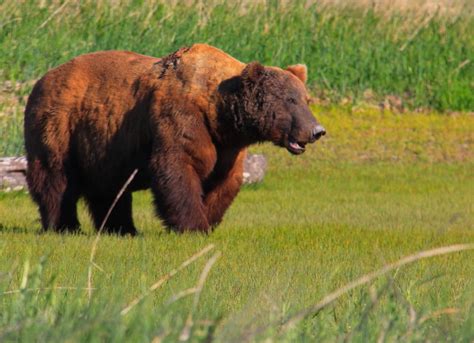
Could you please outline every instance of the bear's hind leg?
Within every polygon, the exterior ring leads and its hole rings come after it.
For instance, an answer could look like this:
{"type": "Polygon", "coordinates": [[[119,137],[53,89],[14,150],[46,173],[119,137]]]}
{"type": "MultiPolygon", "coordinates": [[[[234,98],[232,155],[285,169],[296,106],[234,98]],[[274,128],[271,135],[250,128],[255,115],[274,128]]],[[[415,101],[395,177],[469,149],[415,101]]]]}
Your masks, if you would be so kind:
{"type": "Polygon", "coordinates": [[[51,229],[57,232],[74,232],[78,231],[80,226],[78,221],[76,204],[79,197],[79,193],[72,175],[68,175],[63,168],[46,168],[37,158],[33,162],[29,163],[27,171],[27,180],[30,192],[33,198],[39,207],[43,231],[51,229]]]}
{"type": "Polygon", "coordinates": [[[77,202],[79,198],[79,193],[75,185],[69,179],[68,184],[63,194],[61,202],[60,214],[58,223],[56,227],[57,231],[62,232],[78,232],[80,229],[80,224],[78,220],[77,211],[77,202]]]}
{"type": "MultiPolygon", "coordinates": [[[[105,224],[104,229],[105,232],[122,235],[126,235],[129,234],[133,236],[137,234],[137,231],[134,225],[132,215],[132,197],[131,192],[125,192],[117,202],[109,216],[105,224]]],[[[102,197],[93,195],[91,196],[86,196],[86,201],[92,216],[96,229],[100,228],[105,217],[111,206],[114,201],[114,197],[102,197]]]]}

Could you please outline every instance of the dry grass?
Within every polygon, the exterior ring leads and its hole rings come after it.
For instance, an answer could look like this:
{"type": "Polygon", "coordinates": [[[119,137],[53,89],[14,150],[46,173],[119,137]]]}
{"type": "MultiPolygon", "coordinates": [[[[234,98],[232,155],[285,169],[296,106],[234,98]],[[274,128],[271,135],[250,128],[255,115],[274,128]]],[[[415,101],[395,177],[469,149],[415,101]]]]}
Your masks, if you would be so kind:
{"type": "MultiPolygon", "coordinates": [[[[198,259],[206,254],[214,248],[214,244],[210,244],[189,258],[185,261],[178,267],[172,270],[157,281],[153,285],[149,287],[148,291],[144,294],[134,299],[126,306],[119,312],[122,316],[126,315],[136,306],[148,296],[153,292],[159,288],[166,282],[181,271],[190,265],[198,259]]],[[[204,268],[205,273],[203,273],[205,279],[209,271],[209,269],[215,261],[217,257],[213,256],[209,261],[211,261],[209,268],[204,268]]],[[[202,290],[201,282],[199,282],[200,288],[197,288],[202,290]]]]}
{"type": "Polygon", "coordinates": [[[138,169],[135,169],[131,174],[119,191],[114,200],[103,219],[91,248],[90,259],[89,258],[90,264],[88,270],[88,289],[89,301],[92,297],[92,293],[93,289],[92,286],[92,282],[93,268],[98,268],[99,270],[103,270],[94,261],[102,231],[104,230],[106,223],[110,215],[114,209],[118,201],[121,197],[138,172],[138,169]]]}
{"type": "MultiPolygon", "coordinates": [[[[395,14],[422,15],[436,12],[442,15],[451,16],[457,16],[463,11],[467,10],[469,15],[473,15],[474,5],[470,0],[306,0],[305,3],[308,6],[315,4],[329,8],[333,8],[337,9],[346,8],[371,9],[379,13],[390,15],[395,14]]],[[[163,0],[145,0],[142,6],[152,8],[160,3],[172,6],[182,5],[193,6],[200,6],[209,8],[228,3],[224,0],[163,0]]],[[[130,4],[134,0],[100,0],[98,1],[86,0],[81,3],[95,5],[99,7],[111,6],[117,8],[130,4]]],[[[38,2],[38,8],[44,9],[49,8],[53,8],[58,11],[67,5],[73,5],[74,1],[52,0],[48,1],[42,0],[38,2]]],[[[241,0],[236,2],[245,12],[250,7],[257,5],[268,5],[268,0],[241,0]]],[[[291,7],[293,1],[289,0],[279,0],[278,2],[284,7],[291,7]]]]}
{"type": "Polygon", "coordinates": [[[338,8],[350,7],[371,9],[378,13],[389,15],[398,14],[421,16],[428,14],[436,13],[441,15],[454,17],[460,15],[464,10],[468,10],[470,16],[473,14],[474,6],[472,2],[468,0],[312,0],[314,1],[309,0],[308,2],[315,2],[324,6],[338,8]]]}

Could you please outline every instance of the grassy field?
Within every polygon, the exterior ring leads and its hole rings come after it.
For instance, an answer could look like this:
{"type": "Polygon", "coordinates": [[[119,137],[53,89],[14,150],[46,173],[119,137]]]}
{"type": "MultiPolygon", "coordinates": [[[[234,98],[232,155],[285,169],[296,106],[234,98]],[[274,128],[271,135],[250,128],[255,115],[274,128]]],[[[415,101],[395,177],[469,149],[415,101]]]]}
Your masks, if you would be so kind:
{"type": "MultiPolygon", "coordinates": [[[[309,78],[313,91],[321,101],[354,102],[365,100],[379,102],[389,95],[395,96],[408,108],[430,107],[439,110],[474,110],[473,80],[474,76],[474,7],[471,1],[373,1],[357,0],[330,5],[331,1],[247,1],[129,1],[25,1],[5,0],[0,3],[0,81],[26,82],[39,77],[52,67],[83,53],[106,49],[126,49],[157,56],[168,54],[181,46],[202,42],[214,45],[243,61],[257,60],[266,64],[283,66],[296,63],[306,63],[309,68],[309,78]]],[[[24,95],[32,88],[28,83],[20,93],[24,95]]]]}
{"type": "Polygon", "coordinates": [[[360,276],[418,251],[454,244],[474,242],[473,192],[474,188],[472,154],[474,119],[469,115],[376,114],[362,109],[356,116],[333,107],[318,115],[329,131],[327,138],[296,159],[281,149],[266,145],[254,147],[253,151],[266,153],[270,168],[263,184],[244,188],[216,231],[208,236],[167,234],[154,216],[149,192],[136,193],[134,197],[134,217],[142,235],[134,239],[103,236],[98,244],[91,284],[94,289],[90,300],[87,292],[91,250],[95,239],[89,219],[82,204],[80,213],[84,234],[70,236],[39,234],[38,215],[27,194],[20,193],[0,194],[0,341],[173,341],[185,339],[191,313],[190,341],[240,342],[270,339],[278,341],[416,341],[420,340],[470,342],[474,338],[473,253],[468,251],[423,260],[391,272],[376,280],[346,293],[333,304],[316,313],[311,312],[293,327],[284,326],[285,322],[299,311],[315,304],[326,295],[360,276]],[[147,288],[209,244],[214,244],[214,249],[176,274],[155,291],[147,294],[147,288]],[[192,292],[207,265],[210,269],[198,300],[192,292]],[[145,294],[144,300],[124,315],[120,313],[131,301],[145,294]]]}
{"type": "Polygon", "coordinates": [[[253,342],[294,341],[417,342],[421,341],[474,342],[474,252],[460,251],[398,267],[347,291],[322,309],[313,307],[330,294],[358,278],[420,251],[451,245],[474,243],[474,64],[474,6],[468,1],[339,0],[281,1],[57,1],[0,1],[0,156],[23,154],[23,108],[34,81],[49,69],[81,53],[105,49],[125,49],[158,56],[195,42],[205,42],[219,47],[243,61],[258,60],[266,64],[282,66],[302,62],[309,66],[309,85],[317,103],[312,109],[329,133],[302,156],[294,157],[285,150],[268,145],[253,146],[252,151],[266,154],[269,166],[264,183],[244,187],[217,230],[209,236],[167,233],[154,215],[150,192],[134,193],[134,218],[141,235],[132,239],[104,235],[98,241],[83,203],[79,203],[83,233],[75,235],[40,234],[39,214],[25,192],[0,193],[0,342],[97,342],[112,341],[135,342],[253,342]]]}

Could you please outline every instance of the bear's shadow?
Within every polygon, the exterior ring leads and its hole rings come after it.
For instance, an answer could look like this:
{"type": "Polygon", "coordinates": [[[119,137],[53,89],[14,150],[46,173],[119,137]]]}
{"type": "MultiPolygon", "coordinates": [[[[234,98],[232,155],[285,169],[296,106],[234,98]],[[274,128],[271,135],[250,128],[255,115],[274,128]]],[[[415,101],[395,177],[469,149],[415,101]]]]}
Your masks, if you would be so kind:
{"type": "Polygon", "coordinates": [[[14,233],[25,234],[29,234],[33,232],[37,232],[39,230],[33,229],[35,230],[27,229],[29,228],[13,225],[15,226],[8,226],[0,223],[0,234],[7,233],[14,233]]]}

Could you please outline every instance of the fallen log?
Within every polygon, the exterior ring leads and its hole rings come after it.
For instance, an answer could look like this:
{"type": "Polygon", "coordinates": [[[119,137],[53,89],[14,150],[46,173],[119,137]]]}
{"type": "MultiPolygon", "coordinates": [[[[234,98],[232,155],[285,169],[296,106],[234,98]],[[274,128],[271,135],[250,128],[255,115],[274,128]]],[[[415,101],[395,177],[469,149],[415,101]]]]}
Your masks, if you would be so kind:
{"type": "Polygon", "coordinates": [[[12,191],[21,190],[26,188],[26,179],[25,181],[27,163],[25,157],[2,157],[0,160],[0,191],[12,191]]]}
{"type": "MultiPolygon", "coordinates": [[[[0,191],[8,192],[11,191],[16,191],[26,189],[26,180],[25,178],[27,166],[27,162],[24,156],[18,157],[0,157],[0,191]]],[[[264,177],[267,165],[265,157],[260,154],[248,154],[244,164],[244,170],[243,174],[244,184],[250,184],[262,182],[264,177]]]]}

